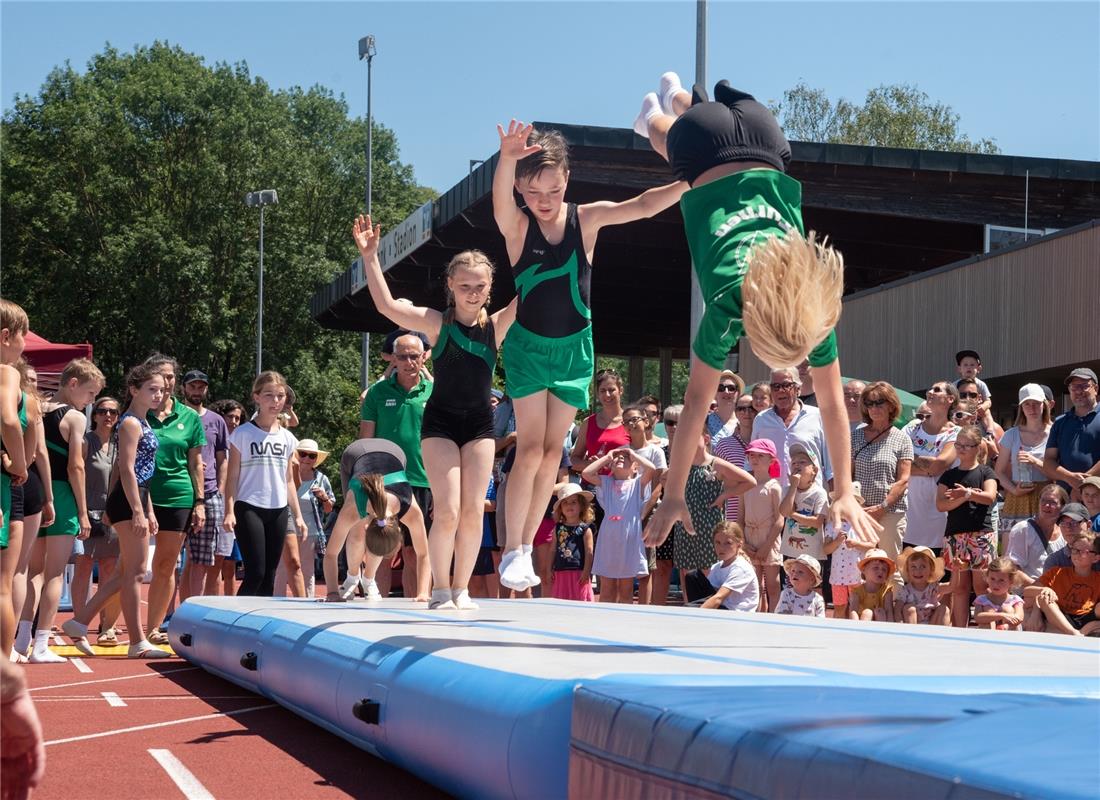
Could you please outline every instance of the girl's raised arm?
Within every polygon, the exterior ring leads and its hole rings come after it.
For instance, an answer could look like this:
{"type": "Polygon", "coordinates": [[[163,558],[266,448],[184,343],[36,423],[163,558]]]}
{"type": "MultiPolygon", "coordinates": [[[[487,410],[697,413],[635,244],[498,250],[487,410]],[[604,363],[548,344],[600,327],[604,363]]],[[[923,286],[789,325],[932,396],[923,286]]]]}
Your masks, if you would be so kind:
{"type": "Polygon", "coordinates": [[[378,248],[380,240],[380,225],[373,225],[370,216],[361,215],[354,221],[352,234],[361,256],[369,293],[378,311],[402,328],[423,333],[434,343],[438,338],[441,325],[442,315],[437,311],[396,300],[392,295],[385,280],[378,258],[378,248]]]}

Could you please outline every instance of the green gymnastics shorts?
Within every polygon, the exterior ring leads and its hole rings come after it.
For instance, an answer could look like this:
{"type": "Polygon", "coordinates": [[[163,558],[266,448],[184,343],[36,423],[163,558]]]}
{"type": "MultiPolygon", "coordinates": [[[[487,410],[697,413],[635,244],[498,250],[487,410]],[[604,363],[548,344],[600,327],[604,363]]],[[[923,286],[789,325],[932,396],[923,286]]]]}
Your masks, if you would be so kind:
{"type": "Polygon", "coordinates": [[[53,524],[39,530],[38,537],[59,536],[75,536],[79,534],[79,516],[74,494],[68,481],[52,480],[54,502],[55,520],[53,524]]]}
{"type": "Polygon", "coordinates": [[[558,338],[548,338],[534,333],[514,322],[505,339],[502,350],[507,394],[515,400],[543,391],[548,391],[564,402],[578,409],[587,409],[590,403],[589,393],[595,362],[591,324],[569,336],[558,338]]]}

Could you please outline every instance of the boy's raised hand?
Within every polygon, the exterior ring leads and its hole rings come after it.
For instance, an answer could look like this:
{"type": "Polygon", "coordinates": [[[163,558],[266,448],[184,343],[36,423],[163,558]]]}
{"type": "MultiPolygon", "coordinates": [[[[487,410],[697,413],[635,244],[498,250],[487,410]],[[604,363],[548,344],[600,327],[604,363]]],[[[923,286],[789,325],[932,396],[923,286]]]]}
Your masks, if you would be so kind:
{"type": "Polygon", "coordinates": [[[527,138],[533,129],[533,125],[520,122],[513,118],[509,123],[507,132],[501,125],[497,124],[497,130],[500,137],[500,153],[503,158],[510,158],[519,160],[541,150],[541,145],[527,145],[527,138]]]}
{"type": "Polygon", "coordinates": [[[354,222],[352,231],[355,242],[363,258],[368,259],[374,256],[377,252],[380,239],[380,225],[373,225],[369,215],[360,215],[354,222]]]}

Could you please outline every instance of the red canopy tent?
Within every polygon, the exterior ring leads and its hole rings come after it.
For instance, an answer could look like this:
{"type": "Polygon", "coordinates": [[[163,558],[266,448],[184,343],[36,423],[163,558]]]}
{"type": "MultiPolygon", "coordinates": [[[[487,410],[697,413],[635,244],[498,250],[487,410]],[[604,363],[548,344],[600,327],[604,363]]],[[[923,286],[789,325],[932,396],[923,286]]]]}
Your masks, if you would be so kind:
{"type": "Polygon", "coordinates": [[[87,343],[75,344],[67,344],[50,342],[32,332],[28,332],[25,339],[24,359],[38,371],[40,390],[49,391],[56,390],[60,374],[66,365],[75,358],[92,358],[92,345],[87,343]]]}

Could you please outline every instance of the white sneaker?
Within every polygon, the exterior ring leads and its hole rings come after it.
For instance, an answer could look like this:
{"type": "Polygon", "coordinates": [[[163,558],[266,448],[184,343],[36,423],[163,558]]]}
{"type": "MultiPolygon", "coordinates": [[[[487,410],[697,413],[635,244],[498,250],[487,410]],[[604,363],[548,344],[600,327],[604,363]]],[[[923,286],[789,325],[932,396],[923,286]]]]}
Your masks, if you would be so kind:
{"type": "Polygon", "coordinates": [[[460,611],[475,610],[480,606],[470,598],[469,593],[467,589],[456,591],[452,591],[452,597],[455,608],[460,611]]]}
{"type": "Polygon", "coordinates": [[[516,591],[524,591],[530,586],[527,576],[527,571],[523,565],[523,554],[520,548],[506,552],[502,557],[499,570],[500,574],[500,583],[507,588],[516,591]]]}
{"type": "Polygon", "coordinates": [[[366,600],[370,602],[380,602],[383,598],[378,587],[376,580],[371,578],[361,577],[358,582],[364,593],[366,600]]]}
{"type": "Polygon", "coordinates": [[[349,574],[340,586],[339,593],[342,599],[349,600],[353,597],[360,581],[360,576],[357,574],[349,574]]]}
{"type": "Polygon", "coordinates": [[[533,562],[533,553],[525,551],[522,556],[522,566],[524,570],[524,578],[527,583],[527,589],[541,584],[541,580],[534,569],[533,562]]]}

